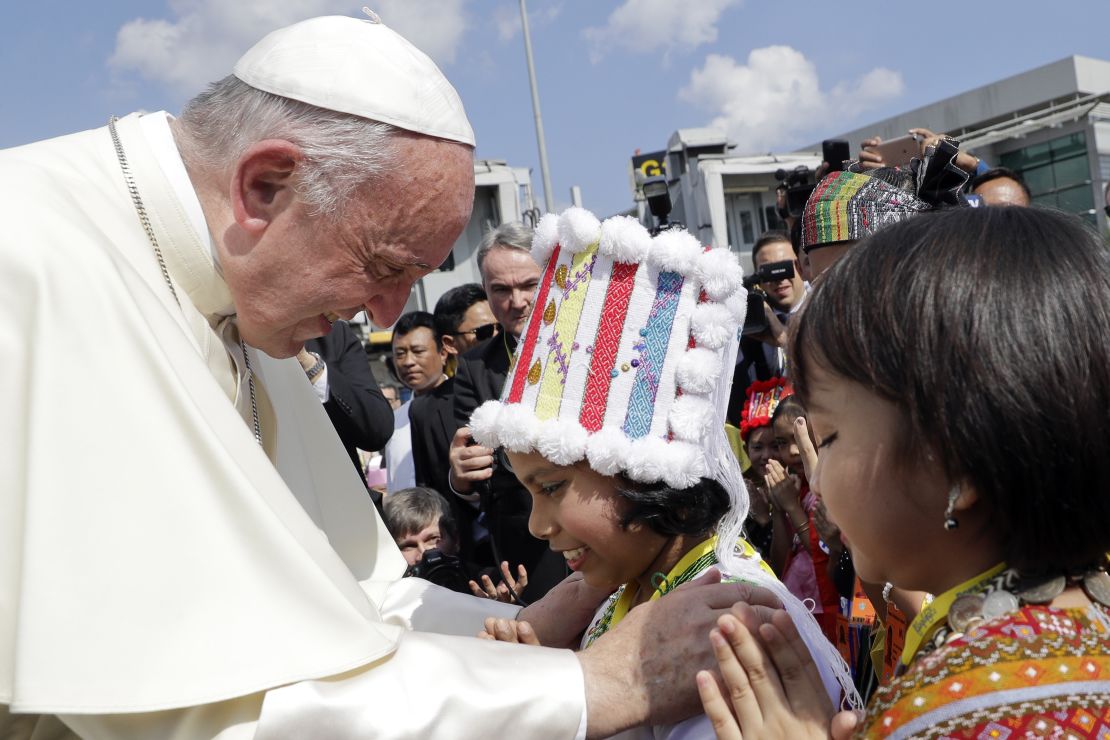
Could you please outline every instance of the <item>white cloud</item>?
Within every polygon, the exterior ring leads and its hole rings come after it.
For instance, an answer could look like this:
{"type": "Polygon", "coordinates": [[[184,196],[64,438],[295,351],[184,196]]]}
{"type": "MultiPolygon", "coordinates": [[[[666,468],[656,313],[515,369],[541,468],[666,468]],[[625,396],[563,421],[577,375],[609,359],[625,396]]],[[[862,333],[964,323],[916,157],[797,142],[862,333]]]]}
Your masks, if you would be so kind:
{"type": "Polygon", "coordinates": [[[804,143],[801,138],[806,135],[816,139],[871,107],[902,94],[904,86],[900,73],[881,67],[873,69],[854,82],[840,82],[827,91],[821,89],[816,68],[802,53],[788,46],[772,46],[752,51],[743,65],[728,56],[713,54],[708,56],[703,67],[692,72],[689,83],[679,91],[680,98],[712,112],[715,116],[708,125],[725,129],[738,147],[738,153],[757,153],[804,143]]]}
{"type": "Polygon", "coordinates": [[[722,13],[728,8],[739,4],[741,0],[698,0],[694,2],[679,2],[675,0],[626,0],[623,4],[611,13],[605,26],[588,28],[582,33],[593,43],[592,58],[596,63],[607,50],[614,48],[637,52],[652,52],[661,50],[668,54],[675,49],[691,50],[701,45],[717,41],[717,23],[722,13]]]}
{"type": "MultiPolygon", "coordinates": [[[[522,28],[519,7],[519,5],[499,5],[494,12],[494,22],[497,28],[499,37],[502,41],[508,41],[520,33],[522,28]]],[[[541,10],[529,10],[529,26],[532,31],[554,21],[562,13],[562,2],[544,6],[541,10]]]]}
{"type": "MultiPolygon", "coordinates": [[[[164,84],[177,94],[198,93],[207,83],[227,75],[238,57],[267,33],[283,26],[318,15],[350,14],[358,5],[338,0],[287,0],[278,3],[262,0],[171,0],[170,6],[175,18],[171,20],[138,18],[124,24],[118,31],[116,47],[109,63],[115,69],[135,72],[146,79],[164,84]]],[[[454,61],[466,25],[462,0],[375,0],[373,8],[389,26],[398,31],[443,66],[454,61]]]]}

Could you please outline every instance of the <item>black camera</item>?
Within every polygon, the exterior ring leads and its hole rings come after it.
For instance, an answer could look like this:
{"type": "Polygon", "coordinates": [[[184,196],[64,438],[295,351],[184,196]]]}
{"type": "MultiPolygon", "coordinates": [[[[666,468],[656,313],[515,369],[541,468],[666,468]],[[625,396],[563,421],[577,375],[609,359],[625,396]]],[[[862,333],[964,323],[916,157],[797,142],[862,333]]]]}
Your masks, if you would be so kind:
{"type": "Polygon", "coordinates": [[[434,548],[424,552],[420,561],[407,569],[403,576],[418,577],[445,588],[462,593],[471,594],[469,583],[470,579],[462,562],[458,557],[444,554],[440,549],[434,548]]]}
{"type": "Polygon", "coordinates": [[[642,182],[641,187],[651,213],[656,220],[657,225],[649,231],[654,236],[666,230],[673,228],[683,228],[681,223],[667,220],[672,209],[672,204],[669,193],[669,187],[665,176],[660,175],[648,178],[642,182]]]}
{"type": "Polygon", "coordinates": [[[789,217],[799,218],[803,215],[806,202],[816,186],[811,178],[812,172],[804,165],[800,165],[792,170],[778,169],[775,174],[776,179],[780,181],[780,188],[785,188],[787,205],[785,213],[780,210],[780,216],[784,218],[789,217]]]}
{"type": "Polygon", "coordinates": [[[765,295],[755,287],[761,283],[778,282],[782,280],[792,280],[795,276],[794,260],[787,260],[765,264],[751,275],[744,277],[743,284],[748,289],[747,310],[742,331],[742,336],[749,336],[761,334],[770,328],[764,311],[765,295]]]}
{"type": "Polygon", "coordinates": [[[785,260],[765,264],[752,274],[747,276],[743,280],[744,287],[750,290],[755,286],[761,283],[778,282],[784,280],[792,280],[795,276],[795,260],[785,260]]]}

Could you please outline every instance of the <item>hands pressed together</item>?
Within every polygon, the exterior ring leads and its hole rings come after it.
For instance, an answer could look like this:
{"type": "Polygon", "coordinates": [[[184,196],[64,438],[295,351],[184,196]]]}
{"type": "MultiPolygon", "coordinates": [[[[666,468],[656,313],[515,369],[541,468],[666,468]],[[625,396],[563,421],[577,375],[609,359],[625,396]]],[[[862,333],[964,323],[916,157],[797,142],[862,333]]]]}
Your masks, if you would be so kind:
{"type": "Polygon", "coordinates": [[[723,740],[767,738],[834,738],[838,740],[849,737],[861,719],[852,711],[837,712],[829,699],[816,666],[788,614],[780,610],[773,611],[769,620],[745,603],[734,605],[729,614],[720,617],[709,636],[719,667],[719,677],[706,670],[699,671],[696,677],[697,687],[706,716],[710,719],[717,737],[723,740]]]}

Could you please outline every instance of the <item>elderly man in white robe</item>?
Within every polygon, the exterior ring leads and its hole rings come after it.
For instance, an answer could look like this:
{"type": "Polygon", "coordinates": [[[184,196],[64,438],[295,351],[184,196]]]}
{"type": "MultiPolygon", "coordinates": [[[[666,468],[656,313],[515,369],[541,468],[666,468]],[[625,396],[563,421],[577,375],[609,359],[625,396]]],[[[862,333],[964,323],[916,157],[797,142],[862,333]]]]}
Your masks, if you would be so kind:
{"type": "MultiPolygon", "coordinates": [[[[455,91],[429,59],[375,19],[317,18],[273,33],[248,52],[228,77],[188,104],[182,115],[130,115],[103,128],[0,152],[0,393],[4,394],[0,424],[0,736],[17,738],[574,737],[605,735],[637,724],[677,719],[697,711],[694,671],[713,661],[705,635],[716,617],[745,593],[735,585],[700,585],[637,611],[585,654],[474,640],[485,616],[516,617],[517,609],[445,591],[417,579],[400,579],[405,564],[380,521],[298,364],[292,358],[307,339],[327,333],[330,321],[366,309],[380,325],[395,321],[414,281],[440,264],[470,217],[474,136],[455,91]]],[[[550,644],[573,644],[600,597],[571,580],[522,614],[550,644]]]]}

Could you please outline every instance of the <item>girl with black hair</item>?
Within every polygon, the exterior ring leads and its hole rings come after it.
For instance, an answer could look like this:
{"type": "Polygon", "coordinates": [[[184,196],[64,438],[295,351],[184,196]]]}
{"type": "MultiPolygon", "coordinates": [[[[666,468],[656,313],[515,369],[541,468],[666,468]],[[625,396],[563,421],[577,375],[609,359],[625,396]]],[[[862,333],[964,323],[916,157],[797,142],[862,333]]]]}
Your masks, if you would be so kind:
{"type": "Polygon", "coordinates": [[[793,328],[794,387],[806,404],[819,451],[811,481],[844,533],[861,579],[936,594],[910,624],[895,680],[878,690],[864,718],[837,714],[820,693],[788,619],[759,627],[742,607],[712,635],[726,683],[743,699],[726,704],[709,673],[697,675],[704,703],[721,737],[841,737],[854,730],[864,737],[1103,737],[1110,717],[1110,578],[1106,571],[1110,539],[1110,350],[1110,251],[1075,217],[1040,209],[990,208],[946,211],[890,227],[856,246],[828,272],[793,328]],[[1077,281],[1084,285],[1082,302],[1062,287],[1077,281]]]}

